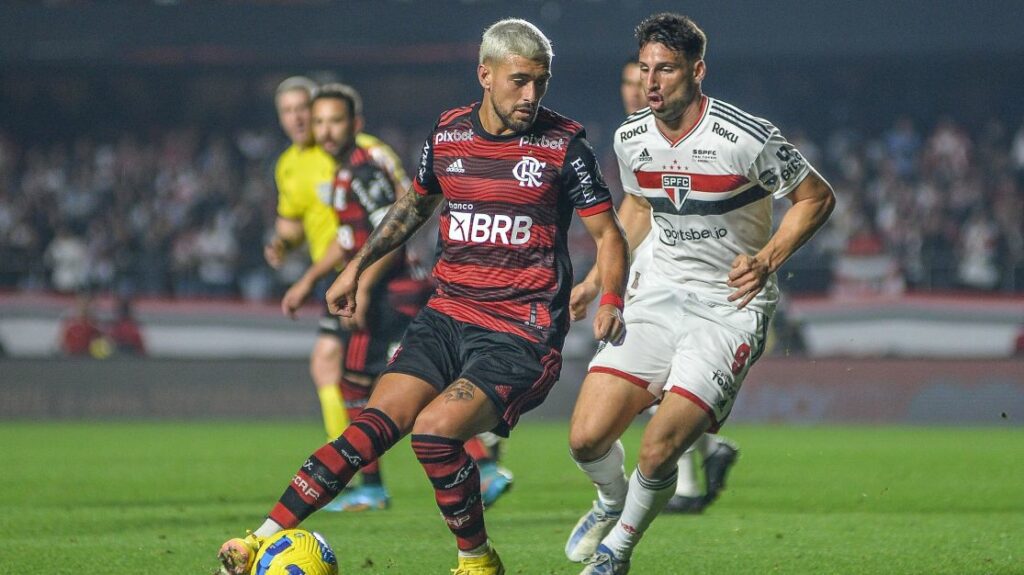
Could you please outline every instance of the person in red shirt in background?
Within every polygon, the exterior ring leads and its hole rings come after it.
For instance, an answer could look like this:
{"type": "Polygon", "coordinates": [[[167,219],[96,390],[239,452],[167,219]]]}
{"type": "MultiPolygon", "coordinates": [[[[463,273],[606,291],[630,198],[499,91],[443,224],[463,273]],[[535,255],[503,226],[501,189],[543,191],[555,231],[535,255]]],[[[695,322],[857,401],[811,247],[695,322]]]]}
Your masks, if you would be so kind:
{"type": "Polygon", "coordinates": [[[77,300],[74,313],[65,317],[62,321],[60,329],[60,350],[64,355],[76,357],[83,357],[94,355],[94,351],[104,335],[92,311],[92,297],[88,294],[81,294],[77,300]]]}
{"type": "Polygon", "coordinates": [[[132,300],[126,297],[122,297],[117,300],[117,313],[115,318],[108,328],[108,335],[118,353],[129,355],[140,356],[146,355],[146,349],[140,326],[134,316],[132,300]]]}

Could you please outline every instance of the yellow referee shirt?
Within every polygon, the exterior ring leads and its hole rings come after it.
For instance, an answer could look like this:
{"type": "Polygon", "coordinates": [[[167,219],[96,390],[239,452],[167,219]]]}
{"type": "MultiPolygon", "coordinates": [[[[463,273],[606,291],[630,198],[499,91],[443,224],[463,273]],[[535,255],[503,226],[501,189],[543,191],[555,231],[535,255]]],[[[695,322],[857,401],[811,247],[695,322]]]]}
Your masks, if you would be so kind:
{"type": "MultiPolygon", "coordinates": [[[[338,225],[335,212],[330,203],[331,192],[337,166],[333,158],[318,146],[301,148],[293,144],[279,157],[275,171],[275,178],[278,190],[278,201],[277,212],[280,217],[301,221],[312,261],[319,261],[336,234],[338,225]]],[[[398,157],[390,147],[372,135],[361,133],[356,138],[356,145],[368,151],[376,164],[387,172],[398,189],[403,191],[408,189],[409,181],[398,157]]]]}

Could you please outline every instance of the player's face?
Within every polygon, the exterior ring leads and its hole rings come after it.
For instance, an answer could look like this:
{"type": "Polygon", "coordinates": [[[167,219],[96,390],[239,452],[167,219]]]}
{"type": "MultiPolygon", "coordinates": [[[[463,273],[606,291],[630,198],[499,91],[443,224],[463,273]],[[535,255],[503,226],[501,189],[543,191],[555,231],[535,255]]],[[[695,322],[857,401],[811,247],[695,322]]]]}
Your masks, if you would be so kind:
{"type": "Polygon", "coordinates": [[[700,85],[705,74],[705,66],[703,60],[689,62],[684,54],[675,52],[659,42],[650,42],[642,47],[639,55],[640,69],[643,76],[645,94],[653,114],[662,121],[671,122],[681,117],[688,106],[692,104],[700,94],[700,85]]]}
{"type": "Polygon", "coordinates": [[[330,155],[338,157],[350,149],[354,143],[357,125],[356,119],[350,115],[348,106],[345,101],[333,98],[324,98],[314,102],[312,111],[313,123],[313,131],[316,143],[330,155]]]}
{"type": "Polygon", "coordinates": [[[301,145],[309,144],[312,139],[310,116],[310,95],[304,90],[297,89],[284,92],[276,96],[276,104],[280,125],[288,137],[294,144],[301,145]]]}
{"type": "Polygon", "coordinates": [[[479,73],[480,78],[489,99],[490,105],[499,119],[505,131],[515,133],[522,132],[530,128],[535,120],[542,99],[546,93],[551,74],[546,63],[511,54],[500,62],[481,64],[479,73]]]}
{"type": "Polygon", "coordinates": [[[639,110],[647,105],[644,84],[644,76],[638,63],[627,63],[622,70],[621,89],[622,101],[626,114],[631,114],[639,110]]]}

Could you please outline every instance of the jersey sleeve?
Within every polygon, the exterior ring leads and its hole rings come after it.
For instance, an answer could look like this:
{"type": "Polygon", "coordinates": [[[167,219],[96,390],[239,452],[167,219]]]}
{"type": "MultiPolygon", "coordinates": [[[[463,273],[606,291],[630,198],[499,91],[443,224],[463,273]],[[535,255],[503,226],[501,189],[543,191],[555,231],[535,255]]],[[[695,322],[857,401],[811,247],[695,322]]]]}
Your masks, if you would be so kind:
{"type": "Polygon", "coordinates": [[[296,220],[301,219],[304,212],[304,208],[298,200],[296,196],[294,182],[289,181],[289,178],[284,174],[288,173],[284,164],[288,161],[282,156],[278,161],[275,167],[275,182],[277,189],[277,214],[283,218],[296,220]]]}
{"type": "Polygon", "coordinates": [[[388,174],[378,166],[371,164],[364,164],[354,171],[351,184],[353,192],[363,206],[373,227],[378,225],[396,198],[394,185],[388,174]]]}
{"type": "Polygon", "coordinates": [[[597,158],[591,145],[582,132],[570,141],[560,175],[563,188],[581,217],[593,215],[611,209],[612,205],[610,192],[601,172],[597,158]]]}
{"type": "Polygon", "coordinates": [[[636,175],[632,170],[630,166],[629,158],[625,156],[625,152],[616,147],[616,154],[619,170],[619,174],[620,182],[624,192],[634,195],[642,195],[642,193],[636,175]]]}
{"type": "Polygon", "coordinates": [[[436,175],[433,170],[434,158],[433,136],[439,124],[435,124],[434,128],[424,143],[419,164],[417,171],[416,177],[413,181],[413,190],[422,195],[434,195],[442,193],[440,185],[436,175]]]}
{"type": "Polygon", "coordinates": [[[386,172],[397,190],[407,190],[411,183],[402,165],[402,161],[394,149],[382,140],[361,131],[356,138],[356,144],[367,152],[375,164],[386,172]]]}
{"type": "Polygon", "coordinates": [[[778,129],[773,128],[767,140],[748,170],[747,176],[751,181],[756,181],[776,198],[781,198],[792,192],[807,175],[811,171],[811,167],[799,151],[782,136],[778,129]]]}

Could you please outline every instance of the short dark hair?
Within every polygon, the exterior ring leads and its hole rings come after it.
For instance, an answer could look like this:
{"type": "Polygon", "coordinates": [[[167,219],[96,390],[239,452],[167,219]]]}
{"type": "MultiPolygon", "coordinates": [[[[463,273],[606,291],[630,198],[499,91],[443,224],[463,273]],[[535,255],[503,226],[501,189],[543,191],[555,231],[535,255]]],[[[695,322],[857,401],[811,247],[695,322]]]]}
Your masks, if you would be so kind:
{"type": "Polygon", "coordinates": [[[322,99],[336,99],[345,102],[351,118],[354,118],[362,114],[362,99],[358,92],[352,87],[348,85],[340,83],[329,83],[318,88],[313,96],[311,104],[322,99]]]}
{"type": "Polygon", "coordinates": [[[661,43],[675,52],[683,54],[689,61],[694,62],[704,57],[707,39],[706,35],[696,23],[687,16],[667,12],[650,16],[642,21],[635,29],[635,34],[640,49],[652,42],[661,43]]]}

